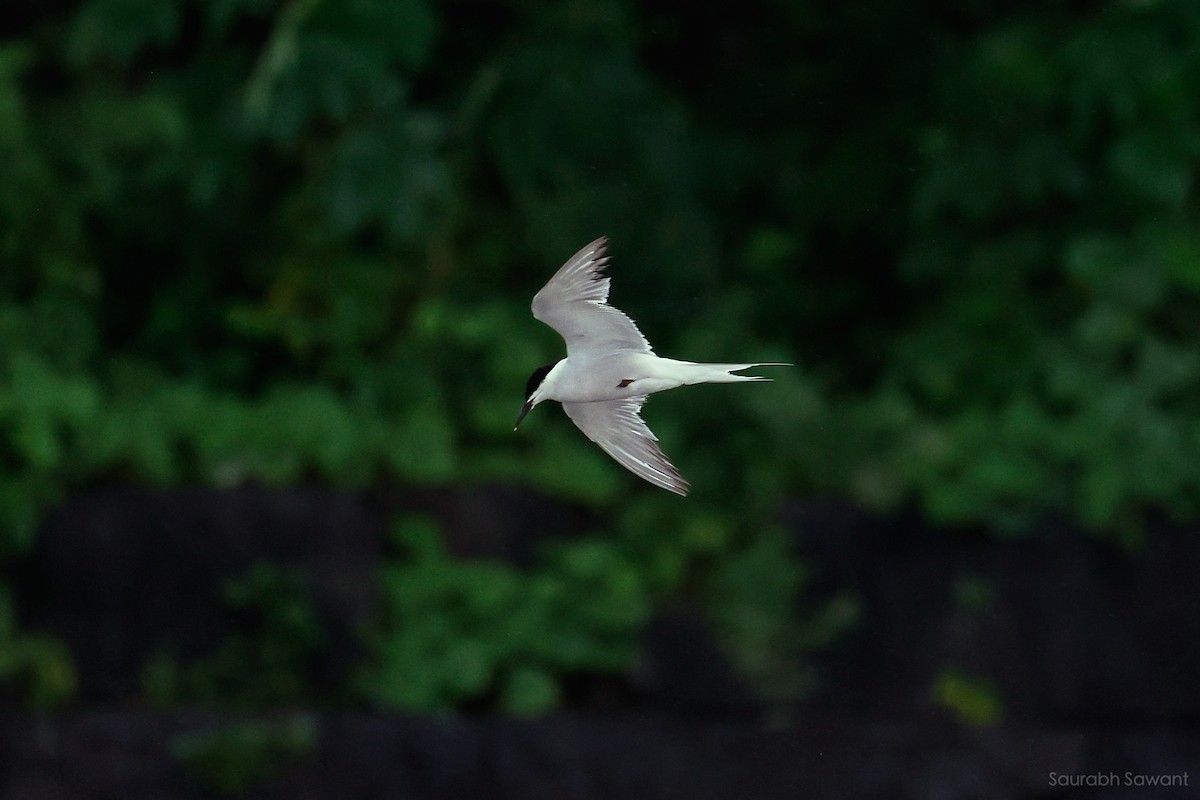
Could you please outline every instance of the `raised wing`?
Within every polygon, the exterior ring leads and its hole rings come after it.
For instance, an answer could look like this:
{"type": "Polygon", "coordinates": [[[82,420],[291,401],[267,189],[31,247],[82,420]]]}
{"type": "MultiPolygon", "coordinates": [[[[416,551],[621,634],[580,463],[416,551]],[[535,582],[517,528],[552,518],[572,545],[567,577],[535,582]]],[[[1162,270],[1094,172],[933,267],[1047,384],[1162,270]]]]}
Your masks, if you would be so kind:
{"type": "Polygon", "coordinates": [[[557,331],[565,340],[569,357],[591,351],[608,353],[617,350],[653,353],[649,343],[629,317],[607,303],[611,279],[602,274],[608,263],[605,253],[607,238],[601,237],[585,247],[568,260],[535,296],[532,303],[533,316],[557,331]]]}
{"type": "Polygon", "coordinates": [[[682,496],[687,496],[689,484],[665,456],[657,444],[657,438],[638,414],[647,397],[639,396],[616,400],[580,403],[562,403],[563,409],[581,431],[624,467],[648,482],[682,496]]]}

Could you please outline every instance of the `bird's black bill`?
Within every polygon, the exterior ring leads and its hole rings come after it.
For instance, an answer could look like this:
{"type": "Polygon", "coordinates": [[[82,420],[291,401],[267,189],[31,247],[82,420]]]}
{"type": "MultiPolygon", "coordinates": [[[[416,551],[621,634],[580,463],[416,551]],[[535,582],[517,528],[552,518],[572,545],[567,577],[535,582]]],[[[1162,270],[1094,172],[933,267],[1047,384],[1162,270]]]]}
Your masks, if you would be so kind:
{"type": "Polygon", "coordinates": [[[522,421],[532,408],[533,404],[527,401],[522,407],[518,417],[514,425],[514,432],[518,428],[522,421]]]}

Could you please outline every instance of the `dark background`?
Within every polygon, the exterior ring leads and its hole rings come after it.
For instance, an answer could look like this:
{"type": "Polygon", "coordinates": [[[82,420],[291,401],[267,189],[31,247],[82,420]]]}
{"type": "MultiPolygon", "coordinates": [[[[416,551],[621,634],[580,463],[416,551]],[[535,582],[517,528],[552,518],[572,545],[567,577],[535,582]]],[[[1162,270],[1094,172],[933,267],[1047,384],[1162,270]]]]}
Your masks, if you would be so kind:
{"type": "MultiPolygon", "coordinates": [[[[1190,0],[667,3],[383,0],[60,0],[8,8],[0,19],[0,699],[0,788],[7,797],[1085,797],[1089,789],[1055,786],[1048,776],[1200,772],[1200,539],[1200,203],[1200,5],[1190,0]],[[682,500],[621,471],[548,403],[512,432],[527,374],[562,355],[562,340],[530,316],[529,299],[566,257],[600,234],[611,237],[613,303],[631,314],[662,355],[704,361],[790,361],[770,385],[695,387],[654,397],[643,413],[694,490],[682,500]]],[[[1119,785],[1102,797],[1170,795],[1119,785]]]]}

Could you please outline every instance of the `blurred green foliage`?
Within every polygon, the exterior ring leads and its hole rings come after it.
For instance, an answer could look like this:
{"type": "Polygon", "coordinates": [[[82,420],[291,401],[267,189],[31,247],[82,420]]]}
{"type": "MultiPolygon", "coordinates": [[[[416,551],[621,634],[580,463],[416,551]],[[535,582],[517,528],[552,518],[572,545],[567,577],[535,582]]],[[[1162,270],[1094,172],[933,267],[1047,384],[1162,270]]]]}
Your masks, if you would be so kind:
{"type": "Polygon", "coordinates": [[[789,704],[815,687],[817,679],[806,657],[829,646],[858,622],[861,612],[857,598],[845,592],[801,616],[796,609],[809,573],[791,557],[789,542],[782,531],[768,530],[755,537],[747,546],[722,555],[708,573],[703,593],[709,615],[736,665],[761,697],[786,712],[789,704]]]}
{"type": "Polygon", "coordinates": [[[524,574],[506,565],[456,562],[441,552],[439,533],[430,521],[409,518],[398,526],[397,535],[404,557],[383,575],[384,609],[370,639],[374,653],[361,681],[363,693],[372,704],[384,707],[428,711],[484,703],[517,715],[551,711],[560,700],[560,677],[576,673],[618,671],[630,667],[638,651],[640,626],[647,620],[650,605],[644,580],[615,543],[596,538],[556,547],[539,571],[524,574]]]}
{"type": "MultiPolygon", "coordinates": [[[[80,485],[108,482],[237,484],[522,483],[594,508],[613,520],[619,543],[591,540],[563,549],[531,575],[432,556],[399,562],[382,577],[388,599],[366,692],[384,703],[426,708],[501,688],[507,706],[528,711],[553,702],[557,669],[622,661],[644,610],[683,591],[753,603],[754,592],[795,594],[800,574],[767,576],[771,515],[785,495],[834,492],[886,510],[914,502],[933,520],[1017,534],[1048,511],[1135,543],[1144,507],[1195,515],[1200,494],[1200,227],[1195,190],[1200,141],[1200,6],[1190,0],[989,3],[759,2],[679,13],[660,1],[576,0],[553,4],[352,0],[87,1],[13,11],[0,26],[0,554],[28,549],[43,510],[80,485]],[[698,388],[654,398],[646,414],[696,491],[683,503],[623,474],[552,409],[541,409],[516,436],[510,427],[527,373],[561,355],[561,341],[528,315],[528,299],[566,256],[602,232],[612,236],[614,303],[631,312],[661,352],[682,358],[796,360],[771,386],[698,388]],[[529,627],[506,653],[482,634],[467,654],[446,651],[440,638],[496,623],[489,609],[405,628],[412,614],[506,602],[560,637],[579,637],[583,655],[541,652],[529,627]],[[551,596],[591,580],[613,631],[590,628],[588,603],[563,620],[551,596]],[[464,663],[458,682],[404,679],[407,647],[422,664],[464,663]]],[[[794,650],[787,609],[774,622],[715,614],[747,641],[749,664],[766,638],[794,650]]]]}
{"type": "Polygon", "coordinates": [[[77,676],[69,653],[62,643],[49,636],[23,634],[17,627],[15,610],[7,587],[0,585],[0,686],[5,688],[5,695],[10,690],[29,707],[41,710],[54,709],[69,701],[76,688],[77,676]]]}
{"type": "Polygon", "coordinates": [[[211,653],[192,663],[181,664],[174,655],[162,652],[151,658],[144,669],[143,682],[147,699],[158,707],[194,706],[257,709],[296,705],[317,699],[310,675],[314,657],[323,643],[324,634],[302,574],[263,563],[255,566],[246,574],[227,583],[223,593],[226,610],[235,621],[234,632],[211,653]]]}
{"type": "Polygon", "coordinates": [[[317,744],[317,725],[310,715],[293,715],[283,718],[242,722],[229,727],[194,731],[175,736],[170,743],[171,753],[202,785],[221,796],[240,797],[278,776],[288,768],[301,762],[313,753],[317,744]]]}
{"type": "Polygon", "coordinates": [[[962,724],[974,727],[984,727],[996,725],[1003,720],[1004,706],[998,690],[991,680],[971,675],[955,668],[946,668],[937,676],[931,689],[932,703],[943,709],[962,724]]]}

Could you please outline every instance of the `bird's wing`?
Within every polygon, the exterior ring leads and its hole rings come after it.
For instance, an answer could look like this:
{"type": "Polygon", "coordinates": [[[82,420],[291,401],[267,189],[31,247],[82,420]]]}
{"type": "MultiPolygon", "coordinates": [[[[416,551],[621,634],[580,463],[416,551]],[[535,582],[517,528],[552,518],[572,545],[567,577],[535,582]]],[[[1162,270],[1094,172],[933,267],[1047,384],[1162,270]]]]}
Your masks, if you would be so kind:
{"type": "Polygon", "coordinates": [[[566,340],[568,356],[594,351],[631,350],[636,352],[653,353],[650,344],[627,315],[607,303],[611,279],[602,274],[608,263],[605,253],[607,238],[601,237],[585,247],[567,261],[535,296],[532,302],[533,316],[557,331],[566,340]]]}
{"type": "Polygon", "coordinates": [[[576,403],[561,403],[565,412],[583,433],[623,466],[646,481],[682,496],[687,496],[689,484],[665,456],[657,444],[657,438],[639,415],[645,395],[616,400],[576,403]]]}

